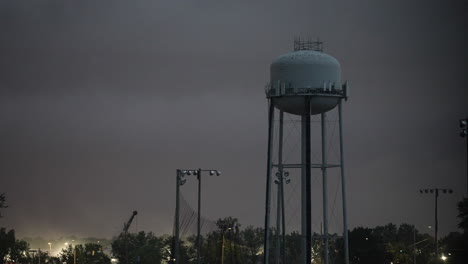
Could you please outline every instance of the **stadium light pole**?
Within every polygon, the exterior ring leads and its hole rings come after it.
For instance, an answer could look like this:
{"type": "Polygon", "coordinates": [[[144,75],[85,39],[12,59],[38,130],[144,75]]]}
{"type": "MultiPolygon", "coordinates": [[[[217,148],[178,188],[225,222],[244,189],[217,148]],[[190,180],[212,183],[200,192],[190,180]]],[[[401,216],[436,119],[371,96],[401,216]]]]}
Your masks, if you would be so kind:
{"type": "Polygon", "coordinates": [[[176,203],[175,224],[174,245],[174,252],[171,261],[176,263],[177,264],[181,263],[180,262],[180,256],[179,228],[180,222],[179,224],[180,199],[180,186],[184,185],[186,181],[186,179],[184,179],[185,174],[181,170],[177,170],[176,173],[176,203]]]}
{"type": "Polygon", "coordinates": [[[452,194],[454,190],[450,189],[444,189],[438,188],[434,188],[432,189],[421,189],[420,192],[422,194],[434,194],[435,196],[435,231],[434,229],[435,237],[435,248],[436,258],[438,258],[438,202],[439,192],[441,192],[445,194],[447,193],[452,194]]]}
{"type": "Polygon", "coordinates": [[[460,119],[459,122],[460,127],[461,131],[460,130],[460,135],[462,138],[466,138],[467,156],[467,192],[466,194],[468,198],[468,117],[464,119],[460,119]]]}
{"type": "Polygon", "coordinates": [[[197,212],[198,210],[197,223],[197,264],[201,264],[201,235],[200,237],[201,229],[201,217],[200,219],[201,213],[201,178],[202,172],[209,172],[209,175],[212,176],[216,174],[216,176],[221,176],[221,171],[214,169],[204,169],[198,168],[200,169],[182,170],[177,170],[178,179],[176,193],[177,191],[176,208],[176,228],[177,234],[176,243],[175,247],[177,252],[176,259],[176,264],[181,263],[178,261],[180,252],[178,248],[179,238],[178,230],[179,228],[178,224],[179,219],[178,210],[179,210],[178,206],[179,200],[179,177],[183,178],[186,175],[190,176],[192,175],[197,177],[198,183],[198,207],[197,212]]]}

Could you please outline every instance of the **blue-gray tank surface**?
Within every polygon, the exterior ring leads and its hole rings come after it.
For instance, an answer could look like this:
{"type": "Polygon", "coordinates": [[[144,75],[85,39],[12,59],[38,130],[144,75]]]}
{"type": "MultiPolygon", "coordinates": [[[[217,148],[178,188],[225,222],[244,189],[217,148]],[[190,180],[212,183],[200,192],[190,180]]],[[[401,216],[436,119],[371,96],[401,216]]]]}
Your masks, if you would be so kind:
{"type": "Polygon", "coordinates": [[[341,67],[339,62],[333,57],[323,52],[311,50],[301,50],[287,53],[276,58],[272,63],[270,67],[270,84],[267,90],[267,97],[271,98],[275,107],[285,112],[297,115],[318,114],[328,111],[334,108],[338,103],[343,94],[341,83],[341,67]]]}

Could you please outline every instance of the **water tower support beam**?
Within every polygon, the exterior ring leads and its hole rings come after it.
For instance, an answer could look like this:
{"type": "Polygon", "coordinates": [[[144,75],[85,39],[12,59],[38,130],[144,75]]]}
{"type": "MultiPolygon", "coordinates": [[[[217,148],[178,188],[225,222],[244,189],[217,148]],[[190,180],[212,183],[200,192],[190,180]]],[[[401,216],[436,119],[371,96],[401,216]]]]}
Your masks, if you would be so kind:
{"type": "MultiPolygon", "coordinates": [[[[301,163],[302,165],[301,174],[301,241],[302,263],[311,263],[311,249],[312,243],[311,220],[311,131],[310,122],[311,118],[309,113],[301,116],[301,163]]],[[[305,98],[307,107],[310,109],[310,98],[305,98]]]]}
{"type": "Polygon", "coordinates": [[[264,259],[263,263],[269,263],[269,238],[270,214],[271,192],[271,179],[272,163],[273,133],[274,111],[274,106],[273,101],[269,100],[268,128],[268,141],[267,164],[266,187],[265,217],[264,241],[264,259]]]}
{"type": "Polygon", "coordinates": [[[286,237],[285,231],[286,233],[285,224],[285,213],[284,192],[284,186],[285,180],[283,176],[285,175],[284,172],[283,161],[282,157],[283,149],[283,127],[284,119],[283,121],[284,114],[283,110],[280,113],[280,129],[279,134],[280,132],[281,143],[279,147],[280,151],[281,159],[279,166],[281,173],[282,179],[280,183],[281,185],[281,200],[282,218],[281,223],[282,221],[282,252],[281,250],[282,262],[283,264],[286,263],[285,244],[286,237]]]}
{"type": "MultiPolygon", "coordinates": [[[[306,209],[306,232],[307,236],[306,247],[306,264],[311,263],[312,258],[311,254],[312,242],[312,233],[311,226],[312,228],[311,207],[311,118],[310,114],[306,116],[306,139],[305,143],[306,147],[306,158],[305,156],[306,162],[306,209]]],[[[310,98],[308,101],[309,109],[310,107],[310,98]]]]}
{"type": "Polygon", "coordinates": [[[322,150],[322,172],[323,194],[323,212],[324,230],[324,234],[323,238],[324,242],[324,263],[327,264],[329,263],[329,249],[328,226],[328,197],[327,188],[328,190],[327,183],[327,170],[326,166],[327,162],[326,141],[326,113],[322,113],[321,116],[322,150]]]}
{"type": "Polygon", "coordinates": [[[344,156],[343,137],[343,133],[342,110],[342,98],[338,104],[339,122],[339,131],[340,153],[340,162],[342,193],[343,215],[343,230],[344,248],[344,252],[345,264],[349,264],[349,251],[348,228],[347,213],[346,190],[346,185],[344,167],[344,156]]]}
{"type": "Polygon", "coordinates": [[[284,206],[283,183],[284,181],[282,164],[283,144],[283,119],[284,115],[283,111],[280,111],[279,125],[279,129],[278,156],[278,161],[277,182],[277,205],[276,234],[275,263],[278,264],[280,263],[280,261],[284,246],[284,206]]]}

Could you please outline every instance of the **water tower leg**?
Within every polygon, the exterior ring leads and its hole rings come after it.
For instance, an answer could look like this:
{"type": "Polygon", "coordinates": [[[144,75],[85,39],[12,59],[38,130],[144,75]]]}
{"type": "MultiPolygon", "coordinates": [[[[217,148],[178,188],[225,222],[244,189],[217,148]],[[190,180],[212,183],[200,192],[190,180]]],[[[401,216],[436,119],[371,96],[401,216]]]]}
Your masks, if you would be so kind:
{"type": "Polygon", "coordinates": [[[340,154],[340,168],[341,172],[342,190],[343,217],[343,228],[344,250],[344,254],[345,264],[349,264],[349,247],[347,217],[347,212],[346,191],[346,187],[344,167],[344,158],[343,137],[343,133],[342,110],[342,101],[341,99],[338,105],[339,116],[339,120],[340,154]]]}
{"type": "Polygon", "coordinates": [[[265,219],[264,242],[264,264],[267,264],[269,260],[269,234],[270,218],[271,186],[271,175],[272,163],[271,159],[272,155],[273,135],[274,109],[273,102],[270,101],[269,104],[268,127],[268,143],[267,164],[266,191],[265,214],[265,219]]]}
{"type": "Polygon", "coordinates": [[[328,190],[327,183],[327,158],[326,147],[327,149],[326,142],[326,113],[322,113],[321,116],[322,150],[322,166],[323,196],[323,210],[324,232],[323,240],[324,242],[324,264],[329,264],[329,249],[328,226],[328,197],[327,188],[328,190]]]}
{"type": "Polygon", "coordinates": [[[306,123],[306,116],[301,116],[301,162],[302,166],[301,171],[301,252],[302,254],[301,259],[301,263],[307,263],[306,260],[306,240],[307,230],[306,226],[307,220],[306,213],[305,211],[307,198],[306,195],[306,181],[307,183],[306,176],[305,155],[306,149],[305,145],[306,123]]]}
{"type": "Polygon", "coordinates": [[[310,119],[310,115],[303,115],[301,118],[301,137],[302,135],[301,144],[302,148],[301,149],[301,162],[302,166],[301,173],[301,240],[302,263],[306,263],[309,264],[311,261],[311,240],[312,236],[311,227],[311,160],[310,119]]]}
{"type": "MultiPolygon", "coordinates": [[[[280,264],[281,252],[281,237],[282,239],[281,233],[285,231],[281,227],[282,220],[281,216],[284,215],[283,194],[283,171],[282,162],[283,140],[283,118],[284,114],[283,111],[280,111],[279,129],[278,156],[278,170],[277,199],[277,203],[276,236],[275,261],[276,264],[280,264]]],[[[283,246],[284,248],[284,243],[283,246]]]]}
{"type": "Polygon", "coordinates": [[[306,119],[306,159],[306,214],[307,222],[306,220],[307,239],[306,243],[307,251],[306,257],[307,264],[311,263],[312,258],[311,254],[312,244],[312,230],[311,207],[311,116],[307,114],[306,119]]]}
{"type": "Polygon", "coordinates": [[[281,215],[282,230],[281,228],[282,234],[282,246],[281,250],[282,262],[284,264],[286,263],[285,248],[286,243],[285,242],[286,238],[285,237],[286,228],[285,227],[285,213],[284,192],[284,184],[285,180],[283,177],[284,175],[282,153],[283,155],[283,120],[284,114],[282,110],[280,113],[280,125],[279,136],[281,140],[280,142],[279,149],[279,167],[282,174],[282,179],[280,183],[281,205],[282,217],[281,215]]]}

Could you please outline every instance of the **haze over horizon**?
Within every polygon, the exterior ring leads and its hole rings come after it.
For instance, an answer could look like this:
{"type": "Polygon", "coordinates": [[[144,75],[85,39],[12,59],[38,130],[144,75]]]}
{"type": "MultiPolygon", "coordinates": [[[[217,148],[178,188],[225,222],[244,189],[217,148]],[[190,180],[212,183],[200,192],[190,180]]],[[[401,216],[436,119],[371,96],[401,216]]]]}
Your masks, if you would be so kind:
{"type": "MultiPolygon", "coordinates": [[[[456,203],[466,195],[466,141],[459,137],[458,120],[468,116],[467,33],[467,8],[462,1],[377,1],[373,0],[343,1],[228,1],[113,1],[5,0],[0,3],[0,193],[6,192],[8,207],[0,220],[0,225],[15,229],[19,237],[57,237],[71,235],[110,238],[118,234],[133,210],[138,210],[138,229],[163,234],[172,234],[175,192],[175,171],[179,168],[216,168],[222,171],[222,176],[203,181],[203,215],[213,220],[227,216],[237,217],[243,225],[263,226],[267,139],[267,102],[263,89],[269,78],[269,65],[276,57],[292,50],[293,39],[298,36],[318,38],[324,42],[324,51],[341,61],[342,80],[350,80],[351,97],[344,105],[344,121],[349,221],[349,227],[412,223],[423,233],[433,222],[433,197],[418,193],[423,188],[452,188],[454,193],[439,198],[439,222],[441,235],[458,230],[456,203]]],[[[184,186],[187,197],[193,197],[196,185],[193,178],[184,186]]],[[[333,226],[331,232],[339,232],[339,226],[333,226]]]]}

